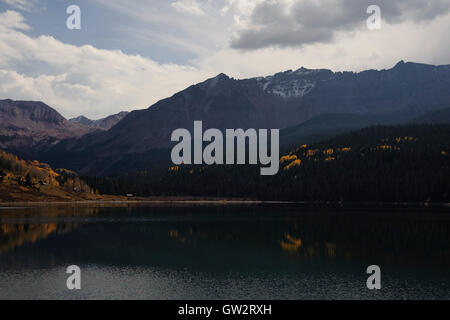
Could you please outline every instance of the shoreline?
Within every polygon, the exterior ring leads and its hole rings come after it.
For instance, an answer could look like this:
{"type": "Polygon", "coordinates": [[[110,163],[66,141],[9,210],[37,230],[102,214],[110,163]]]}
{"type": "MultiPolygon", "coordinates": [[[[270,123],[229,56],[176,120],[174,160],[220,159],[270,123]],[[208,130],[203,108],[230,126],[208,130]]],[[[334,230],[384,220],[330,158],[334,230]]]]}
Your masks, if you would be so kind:
{"type": "Polygon", "coordinates": [[[450,208],[450,203],[432,203],[410,202],[344,202],[322,201],[295,201],[273,200],[236,199],[228,198],[180,198],[162,197],[160,198],[154,198],[130,200],[92,200],[70,201],[28,201],[6,202],[0,202],[0,209],[4,209],[16,207],[30,208],[48,206],[102,206],[111,207],[129,205],[260,205],[269,204],[313,206],[340,207],[353,207],[357,206],[366,207],[419,207],[426,208],[435,207],[450,208]]]}

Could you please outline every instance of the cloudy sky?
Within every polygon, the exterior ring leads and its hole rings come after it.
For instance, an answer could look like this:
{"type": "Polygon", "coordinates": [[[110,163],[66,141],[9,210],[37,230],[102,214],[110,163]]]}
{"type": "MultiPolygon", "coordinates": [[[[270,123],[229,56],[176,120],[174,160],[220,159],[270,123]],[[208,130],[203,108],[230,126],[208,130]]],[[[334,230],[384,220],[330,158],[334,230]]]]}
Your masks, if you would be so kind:
{"type": "Polygon", "coordinates": [[[328,68],[335,71],[391,68],[399,59],[432,64],[450,64],[450,48],[447,35],[450,25],[450,0],[148,0],[0,0],[0,99],[42,100],[67,117],[85,115],[94,119],[124,110],[144,108],[191,85],[223,72],[232,77],[241,78],[266,75],[303,66],[309,68],[328,68]],[[81,30],[68,30],[66,8],[74,3],[81,8],[81,30]],[[368,30],[366,22],[368,5],[378,5],[381,10],[381,30],[368,30]]]}

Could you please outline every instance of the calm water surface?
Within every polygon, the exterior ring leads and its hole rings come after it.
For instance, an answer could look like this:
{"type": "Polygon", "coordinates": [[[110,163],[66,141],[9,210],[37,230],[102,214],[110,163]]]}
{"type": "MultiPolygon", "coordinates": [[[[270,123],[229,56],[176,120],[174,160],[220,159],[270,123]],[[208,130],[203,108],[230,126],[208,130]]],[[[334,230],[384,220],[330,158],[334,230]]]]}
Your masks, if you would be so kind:
{"type": "Polygon", "coordinates": [[[450,299],[450,209],[323,209],[292,205],[202,206],[160,206],[11,208],[0,208],[0,299],[450,299]],[[376,292],[366,289],[366,268],[372,264],[380,265],[382,273],[382,289],[376,292]],[[77,264],[82,270],[82,290],[70,292],[66,287],[66,267],[77,264]]]}

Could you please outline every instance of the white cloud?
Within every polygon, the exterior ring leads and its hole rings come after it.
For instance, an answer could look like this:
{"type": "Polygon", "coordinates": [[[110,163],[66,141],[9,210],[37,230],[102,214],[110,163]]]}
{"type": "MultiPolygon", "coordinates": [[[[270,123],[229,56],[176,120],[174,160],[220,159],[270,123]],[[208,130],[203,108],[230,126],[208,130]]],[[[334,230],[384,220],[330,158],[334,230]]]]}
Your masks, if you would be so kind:
{"type": "Polygon", "coordinates": [[[360,71],[368,69],[375,69],[392,68],[399,60],[433,64],[450,64],[450,46],[443,40],[450,24],[450,13],[429,22],[418,23],[411,21],[393,25],[385,23],[381,30],[371,31],[365,29],[354,31],[337,33],[334,42],[309,45],[299,48],[267,48],[245,51],[230,49],[222,49],[213,54],[198,61],[201,69],[210,70],[214,68],[235,77],[251,77],[267,75],[286,70],[299,68],[303,66],[307,68],[327,68],[336,71],[360,71]]]}
{"type": "Polygon", "coordinates": [[[16,9],[29,12],[32,8],[34,6],[35,0],[0,0],[1,2],[5,3],[10,6],[16,9]]]}
{"type": "Polygon", "coordinates": [[[126,109],[133,109],[147,107],[155,102],[209,76],[196,68],[170,64],[161,64],[138,55],[127,55],[120,51],[101,50],[89,45],[76,46],[63,43],[50,36],[31,37],[15,29],[19,27],[24,29],[23,18],[17,13],[6,12],[0,14],[0,21],[10,20],[13,24],[0,24],[0,89],[1,98],[23,99],[44,101],[68,117],[84,114],[93,117],[100,117],[126,109]],[[24,65],[33,67],[35,76],[15,71],[24,65]]]}
{"type": "Polygon", "coordinates": [[[25,20],[23,16],[19,13],[15,11],[12,11],[8,10],[8,11],[1,13],[0,14],[0,32],[6,32],[17,29],[18,30],[29,30],[30,28],[25,22],[25,20]]]}
{"type": "MultiPolygon", "coordinates": [[[[310,44],[333,42],[338,32],[355,31],[366,28],[367,10],[368,6],[374,3],[370,0],[300,0],[272,0],[268,1],[256,0],[228,0],[229,4],[225,7],[225,11],[232,9],[235,15],[235,20],[238,27],[232,39],[231,46],[236,49],[251,50],[269,47],[300,47],[310,44]]],[[[424,21],[431,21],[450,12],[450,2],[446,0],[434,0],[430,1],[416,0],[377,0],[376,4],[381,8],[382,19],[389,24],[397,24],[412,21],[418,23],[424,21]]]]}
{"type": "MultiPolygon", "coordinates": [[[[31,37],[22,32],[29,28],[22,15],[14,11],[0,12],[0,98],[42,100],[58,110],[66,117],[84,115],[95,118],[125,110],[144,108],[189,86],[222,72],[236,78],[243,78],[266,75],[303,66],[310,68],[328,68],[336,71],[390,68],[401,59],[409,61],[436,64],[449,64],[450,48],[444,40],[450,24],[450,15],[441,15],[432,21],[420,22],[410,20],[394,24],[384,23],[380,31],[359,30],[336,32],[335,42],[310,44],[300,48],[264,48],[246,51],[229,48],[227,40],[234,29],[239,27],[236,23],[236,17],[240,16],[244,22],[255,2],[248,0],[229,0],[227,9],[220,15],[223,6],[209,7],[207,2],[202,3],[208,15],[197,19],[183,19],[170,7],[170,3],[165,3],[165,11],[152,10],[149,4],[143,9],[136,0],[107,0],[108,8],[123,12],[124,18],[140,23],[133,26],[132,30],[119,35],[127,37],[127,41],[164,41],[173,50],[187,49],[195,53],[196,57],[189,61],[190,65],[163,64],[139,55],[130,55],[121,51],[101,50],[92,45],[79,46],[69,45],[50,36],[31,37]],[[147,31],[147,26],[155,21],[162,24],[160,29],[147,31]],[[170,28],[181,31],[177,33],[167,33],[170,28]]],[[[124,31],[128,25],[124,23],[124,31]]]]}
{"type": "MultiPolygon", "coordinates": [[[[220,15],[221,4],[211,0],[201,1],[201,10],[206,13],[202,15],[192,15],[180,12],[174,9],[171,2],[166,0],[143,1],[139,0],[97,0],[105,9],[113,11],[132,23],[126,24],[121,24],[119,29],[116,25],[111,27],[117,29],[117,38],[122,39],[124,36],[128,43],[134,41],[138,43],[156,43],[161,46],[170,54],[178,56],[182,53],[188,53],[190,57],[195,56],[208,56],[219,48],[228,46],[229,36],[228,32],[230,28],[228,19],[220,15]]],[[[188,63],[186,58],[183,63],[188,63]]]]}
{"type": "Polygon", "coordinates": [[[194,15],[205,15],[205,13],[199,4],[196,0],[181,0],[171,3],[172,7],[179,12],[186,13],[194,15]]]}

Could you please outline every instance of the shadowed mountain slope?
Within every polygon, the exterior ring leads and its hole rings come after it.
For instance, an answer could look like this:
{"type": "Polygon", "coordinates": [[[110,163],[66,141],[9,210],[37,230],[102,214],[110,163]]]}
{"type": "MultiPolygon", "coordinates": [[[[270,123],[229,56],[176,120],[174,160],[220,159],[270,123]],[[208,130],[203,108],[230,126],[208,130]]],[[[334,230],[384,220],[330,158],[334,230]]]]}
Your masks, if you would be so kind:
{"type": "MultiPolygon", "coordinates": [[[[272,76],[240,80],[236,80],[223,74],[199,84],[190,87],[166,99],[160,101],[147,109],[132,112],[110,130],[63,142],[54,147],[46,156],[45,160],[53,163],[58,166],[64,166],[85,174],[109,174],[119,171],[133,171],[145,168],[145,162],[152,163],[152,153],[159,149],[168,150],[173,145],[170,141],[170,136],[174,129],[185,128],[192,131],[194,120],[202,120],[205,128],[252,128],[283,129],[302,124],[320,115],[333,114],[352,114],[372,119],[389,116],[399,122],[405,121],[431,111],[450,107],[450,66],[435,66],[400,61],[393,69],[379,71],[371,70],[358,73],[348,72],[333,72],[329,70],[311,70],[303,68],[293,71],[282,72],[272,76]],[[139,166],[126,165],[131,158],[139,161],[139,166]]],[[[334,126],[336,119],[330,118],[327,125],[334,126]]],[[[370,125],[373,121],[360,120],[370,125]]],[[[353,123],[349,128],[356,128],[353,123]]],[[[167,150],[164,157],[168,158],[167,150]]]]}

